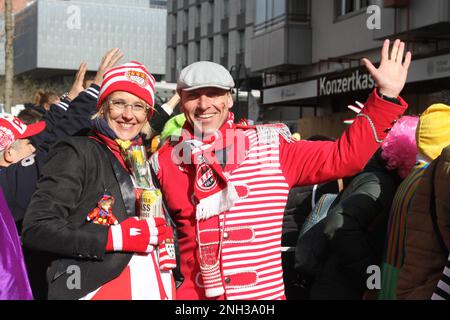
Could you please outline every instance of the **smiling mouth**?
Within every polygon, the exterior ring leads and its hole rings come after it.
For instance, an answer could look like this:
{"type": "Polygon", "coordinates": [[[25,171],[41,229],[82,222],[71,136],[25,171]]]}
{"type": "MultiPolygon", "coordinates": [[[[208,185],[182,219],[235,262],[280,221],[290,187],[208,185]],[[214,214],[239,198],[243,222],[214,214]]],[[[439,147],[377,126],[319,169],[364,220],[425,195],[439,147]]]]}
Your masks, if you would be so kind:
{"type": "Polygon", "coordinates": [[[212,118],[215,114],[203,114],[201,115],[195,115],[196,118],[201,120],[208,119],[212,118]]]}
{"type": "Polygon", "coordinates": [[[119,124],[121,128],[125,129],[129,129],[133,127],[134,125],[135,124],[125,123],[121,123],[119,124]]]}

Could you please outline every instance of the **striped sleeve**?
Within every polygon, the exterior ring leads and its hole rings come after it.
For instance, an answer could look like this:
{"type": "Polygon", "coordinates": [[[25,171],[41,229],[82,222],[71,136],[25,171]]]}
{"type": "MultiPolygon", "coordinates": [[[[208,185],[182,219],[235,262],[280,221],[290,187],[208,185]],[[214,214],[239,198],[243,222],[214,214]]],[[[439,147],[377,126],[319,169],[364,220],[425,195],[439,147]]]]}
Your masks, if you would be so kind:
{"type": "Polygon", "coordinates": [[[450,300],[450,257],[449,255],[448,261],[445,267],[441,278],[437,285],[436,289],[431,298],[431,300],[450,300]]]}

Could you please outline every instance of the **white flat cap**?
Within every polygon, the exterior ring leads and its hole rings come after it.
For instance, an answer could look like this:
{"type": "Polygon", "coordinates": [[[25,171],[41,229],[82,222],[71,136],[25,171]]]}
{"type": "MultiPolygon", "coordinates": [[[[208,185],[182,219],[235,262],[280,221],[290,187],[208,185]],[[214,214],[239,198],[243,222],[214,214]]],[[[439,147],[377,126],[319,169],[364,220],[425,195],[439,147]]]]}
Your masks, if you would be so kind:
{"type": "Polygon", "coordinates": [[[235,85],[234,81],[229,71],[221,65],[208,61],[202,61],[193,63],[186,67],[181,71],[179,79],[177,83],[177,91],[183,90],[184,91],[188,91],[208,87],[214,87],[226,90],[231,90],[235,85]]]}

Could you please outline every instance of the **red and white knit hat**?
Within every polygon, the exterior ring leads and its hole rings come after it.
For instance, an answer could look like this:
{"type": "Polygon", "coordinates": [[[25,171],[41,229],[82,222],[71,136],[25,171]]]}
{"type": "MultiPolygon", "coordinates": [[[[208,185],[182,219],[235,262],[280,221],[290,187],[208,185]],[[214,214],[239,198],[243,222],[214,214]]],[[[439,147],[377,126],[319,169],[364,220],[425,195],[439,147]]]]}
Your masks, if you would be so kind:
{"type": "MultiPolygon", "coordinates": [[[[131,62],[109,69],[104,75],[97,106],[99,110],[103,102],[110,94],[116,91],[124,91],[132,94],[142,99],[151,106],[154,106],[155,84],[155,79],[142,64],[136,61],[131,61],[131,62]]],[[[153,113],[153,110],[151,107],[149,114],[150,117],[153,113]]]]}

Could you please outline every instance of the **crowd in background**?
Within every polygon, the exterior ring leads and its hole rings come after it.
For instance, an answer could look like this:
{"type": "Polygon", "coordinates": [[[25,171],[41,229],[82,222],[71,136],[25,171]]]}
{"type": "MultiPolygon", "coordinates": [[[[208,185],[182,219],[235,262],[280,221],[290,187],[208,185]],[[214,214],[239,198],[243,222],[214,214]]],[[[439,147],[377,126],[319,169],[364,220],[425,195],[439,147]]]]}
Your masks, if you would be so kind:
{"type": "MultiPolygon", "coordinates": [[[[350,107],[358,113],[342,137],[312,136],[302,140],[299,134],[291,135],[284,126],[253,126],[243,119],[236,125],[231,112],[230,91],[235,84],[227,71],[218,65],[201,62],[188,67],[181,73],[176,95],[166,103],[158,104],[154,89],[154,80],[145,67],[136,62],[115,66],[123,55],[116,48],[105,54],[95,77],[85,80],[86,65],[82,63],[68,92],[62,95],[53,92],[37,91],[35,102],[27,104],[17,117],[0,114],[0,265],[0,299],[214,299],[222,297],[241,299],[348,299],[353,300],[448,299],[450,290],[450,204],[450,108],[445,101],[438,101],[419,115],[401,116],[407,105],[401,98],[389,80],[398,75],[400,83],[405,80],[410,56],[402,66],[404,45],[397,41],[388,56],[389,42],[383,46],[381,66],[377,69],[368,61],[366,65],[378,85],[366,103],[350,107]],[[230,266],[239,263],[225,253],[244,254],[239,245],[223,249],[220,243],[227,243],[228,235],[213,232],[215,224],[225,224],[223,212],[254,215],[269,203],[251,198],[247,183],[239,184],[242,176],[256,174],[246,160],[237,160],[240,166],[228,166],[229,155],[223,151],[234,147],[235,142],[209,138],[189,147],[194,164],[174,166],[167,154],[176,147],[175,141],[195,141],[196,120],[208,125],[217,114],[221,117],[219,126],[202,132],[208,134],[229,130],[243,139],[247,156],[253,152],[256,158],[280,157],[276,172],[260,178],[284,179],[286,186],[271,189],[283,199],[289,193],[284,206],[275,208],[282,218],[262,217],[275,226],[282,226],[281,232],[270,234],[270,228],[264,232],[281,241],[281,255],[277,245],[258,262],[276,265],[280,253],[282,270],[266,269],[233,278],[234,272],[215,269],[223,258],[230,266]],[[135,173],[129,163],[131,147],[143,147],[152,158],[153,183],[162,190],[166,208],[165,218],[139,219],[135,217],[142,201],[144,187],[136,186],[135,173]],[[86,276],[82,279],[83,293],[67,290],[68,266],[78,265],[86,276]],[[205,180],[202,188],[185,179],[200,173],[205,180]],[[230,282],[242,282],[247,291],[226,285],[230,282]],[[240,202],[259,209],[246,212],[240,202]],[[152,271],[146,276],[141,268],[152,265],[152,271]],[[205,214],[197,223],[189,216],[205,214]],[[132,184],[118,176],[132,175],[132,184]],[[207,181],[220,189],[211,192],[207,181]],[[118,292],[117,288],[132,288],[127,292],[118,292]],[[215,107],[216,100],[227,107],[215,107]],[[218,196],[227,198],[223,206],[218,196]],[[281,276],[282,284],[273,281],[281,276]],[[138,286],[137,281],[148,284],[138,286]]],[[[245,229],[248,222],[227,218],[242,228],[239,235],[229,232],[236,243],[257,239],[254,229],[245,229]]],[[[270,247],[271,242],[263,237],[259,244],[270,247]]]]}

